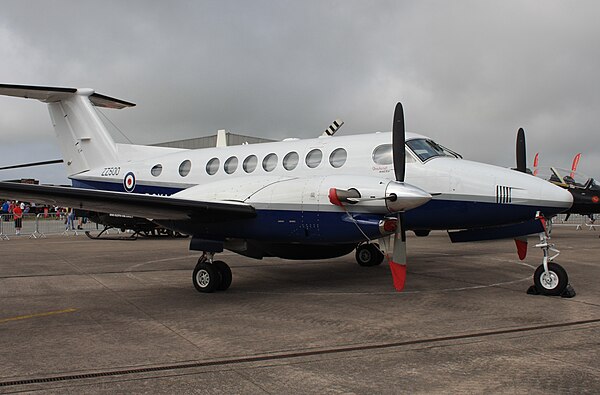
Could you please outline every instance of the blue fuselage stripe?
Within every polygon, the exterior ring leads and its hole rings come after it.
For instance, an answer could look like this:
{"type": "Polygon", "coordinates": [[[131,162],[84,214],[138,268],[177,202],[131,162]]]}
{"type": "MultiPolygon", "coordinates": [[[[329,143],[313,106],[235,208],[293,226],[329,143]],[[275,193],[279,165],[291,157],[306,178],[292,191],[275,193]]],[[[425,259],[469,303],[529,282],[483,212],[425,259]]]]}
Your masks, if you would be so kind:
{"type": "MultiPolygon", "coordinates": [[[[197,236],[209,236],[215,238],[235,238],[304,243],[338,243],[364,240],[363,233],[372,239],[380,236],[379,221],[385,219],[383,215],[359,213],[353,214],[354,220],[350,218],[348,213],[341,211],[316,211],[257,209],[257,218],[241,220],[230,223],[199,223],[163,221],[166,226],[197,236]]],[[[412,230],[422,229],[433,230],[462,229],[488,227],[526,221],[534,218],[539,207],[523,205],[451,200],[437,198],[420,207],[405,213],[406,228],[412,230]]],[[[124,191],[123,185],[117,183],[73,180],[73,186],[77,187],[118,191],[124,191]]],[[[133,192],[157,195],[170,195],[182,189],[153,185],[142,185],[138,184],[133,192]]],[[[548,208],[544,211],[547,216],[555,214],[565,209],[548,208]]]]}

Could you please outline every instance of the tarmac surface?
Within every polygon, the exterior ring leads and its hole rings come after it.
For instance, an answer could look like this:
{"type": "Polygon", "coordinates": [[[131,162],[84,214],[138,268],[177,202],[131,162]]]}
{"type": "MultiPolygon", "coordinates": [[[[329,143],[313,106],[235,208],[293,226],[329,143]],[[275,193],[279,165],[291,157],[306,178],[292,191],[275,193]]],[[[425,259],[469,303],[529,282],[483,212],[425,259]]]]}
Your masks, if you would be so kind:
{"type": "Polygon", "coordinates": [[[369,268],[356,265],[353,255],[331,260],[298,262],[278,259],[254,260],[225,252],[217,257],[230,263],[234,278],[230,290],[211,294],[197,293],[191,282],[191,274],[199,253],[188,251],[189,239],[140,239],[136,241],[96,241],[83,237],[14,238],[0,242],[0,393],[36,392],[53,393],[220,393],[262,394],[351,393],[365,394],[426,393],[600,393],[600,240],[598,231],[555,226],[552,240],[562,252],[556,260],[566,268],[577,296],[569,298],[526,295],[533,271],[541,262],[542,254],[531,237],[528,258],[520,263],[513,241],[451,244],[445,233],[433,233],[427,238],[408,237],[409,268],[405,293],[395,293],[387,264],[369,268]]]}

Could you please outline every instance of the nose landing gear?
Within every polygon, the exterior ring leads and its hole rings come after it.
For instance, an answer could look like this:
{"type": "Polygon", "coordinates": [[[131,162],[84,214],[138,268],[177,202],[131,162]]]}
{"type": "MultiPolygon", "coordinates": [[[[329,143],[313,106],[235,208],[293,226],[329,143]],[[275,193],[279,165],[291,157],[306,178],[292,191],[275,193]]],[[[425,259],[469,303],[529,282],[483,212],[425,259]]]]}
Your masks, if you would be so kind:
{"type": "Polygon", "coordinates": [[[224,261],[214,261],[214,252],[204,252],[202,256],[200,257],[192,275],[192,281],[195,288],[200,292],[207,293],[211,293],[218,290],[223,291],[229,288],[232,282],[232,273],[230,268],[224,261]]]}
{"type": "Polygon", "coordinates": [[[540,242],[535,245],[543,250],[543,262],[535,271],[533,276],[534,286],[530,287],[527,293],[532,294],[538,294],[550,296],[559,296],[570,298],[576,295],[575,291],[569,283],[566,270],[558,263],[552,262],[560,253],[549,240],[550,238],[546,229],[546,221],[542,219],[545,230],[539,234],[540,242]],[[552,251],[555,255],[550,255],[552,251]]]}

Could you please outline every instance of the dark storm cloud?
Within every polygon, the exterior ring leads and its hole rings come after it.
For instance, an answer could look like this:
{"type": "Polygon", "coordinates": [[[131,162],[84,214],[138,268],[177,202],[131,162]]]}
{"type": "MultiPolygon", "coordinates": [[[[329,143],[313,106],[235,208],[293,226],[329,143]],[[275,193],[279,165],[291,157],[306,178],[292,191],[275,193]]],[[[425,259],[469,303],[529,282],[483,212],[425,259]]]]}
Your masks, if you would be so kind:
{"type": "MultiPolygon", "coordinates": [[[[120,111],[104,111],[133,142],[146,143],[204,135],[223,127],[239,133],[275,138],[316,136],[337,116],[347,122],[339,133],[355,133],[389,129],[392,108],[397,100],[404,101],[408,129],[432,136],[470,158],[507,166],[514,163],[514,139],[518,126],[526,127],[530,157],[540,150],[543,163],[567,166],[575,152],[584,152],[580,168],[600,176],[600,136],[595,132],[600,84],[596,75],[600,65],[600,28],[594,19],[600,8],[595,2],[519,1],[421,1],[409,2],[387,1],[292,1],[94,2],[5,2],[0,17],[0,82],[85,87],[138,103],[138,107],[120,111]]],[[[53,145],[47,112],[41,103],[2,98],[0,126],[3,136],[14,142],[27,138],[53,145]]]]}

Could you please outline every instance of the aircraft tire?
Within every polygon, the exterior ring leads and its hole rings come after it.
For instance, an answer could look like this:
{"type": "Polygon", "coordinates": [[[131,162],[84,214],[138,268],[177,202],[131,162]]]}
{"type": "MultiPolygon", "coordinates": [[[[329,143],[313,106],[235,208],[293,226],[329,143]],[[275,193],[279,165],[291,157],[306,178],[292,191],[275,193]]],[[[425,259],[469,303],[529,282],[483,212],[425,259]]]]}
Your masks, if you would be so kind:
{"type": "Polygon", "coordinates": [[[538,266],[534,274],[533,278],[536,290],[542,295],[553,296],[557,296],[562,294],[568,285],[568,276],[566,270],[560,265],[553,262],[548,263],[549,276],[546,275],[543,265],[538,266]]]}
{"type": "Polygon", "coordinates": [[[221,281],[221,275],[215,266],[206,262],[202,262],[197,264],[193,272],[192,279],[193,284],[197,291],[205,293],[211,293],[218,289],[220,285],[221,281]]]}
{"type": "Polygon", "coordinates": [[[378,245],[373,243],[365,243],[367,244],[362,244],[357,247],[355,256],[357,263],[361,266],[365,267],[369,267],[378,265],[382,263],[384,258],[384,254],[380,250],[378,245]]]}
{"type": "Polygon", "coordinates": [[[214,261],[212,265],[216,268],[221,278],[220,284],[218,285],[217,290],[222,291],[227,290],[230,286],[232,282],[232,273],[230,268],[225,262],[221,261],[214,261]]]}

